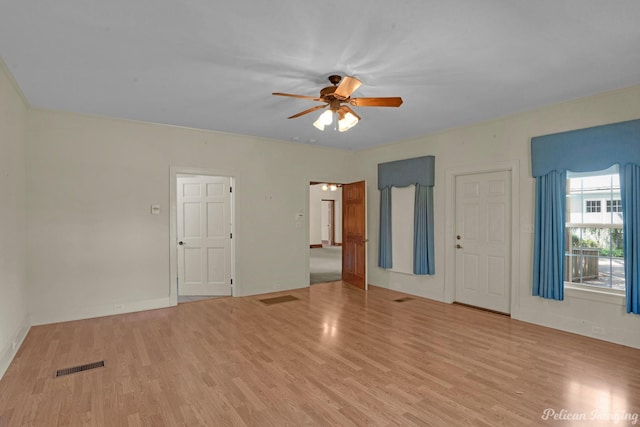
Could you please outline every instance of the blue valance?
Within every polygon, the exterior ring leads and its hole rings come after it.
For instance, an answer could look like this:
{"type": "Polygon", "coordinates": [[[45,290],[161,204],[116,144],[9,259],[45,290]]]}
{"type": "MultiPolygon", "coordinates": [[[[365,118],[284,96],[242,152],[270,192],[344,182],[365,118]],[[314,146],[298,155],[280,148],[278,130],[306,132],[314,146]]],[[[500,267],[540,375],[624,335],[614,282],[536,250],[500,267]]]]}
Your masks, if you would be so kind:
{"type": "Polygon", "coordinates": [[[532,176],[537,177],[545,175],[551,171],[569,171],[582,172],[606,169],[615,164],[624,165],[628,163],[640,164],[640,119],[571,131],[531,138],[532,176]]]}
{"type": "Polygon", "coordinates": [[[407,159],[378,164],[378,189],[381,190],[386,187],[405,187],[415,184],[426,186],[434,186],[434,182],[435,156],[424,156],[415,158],[407,159]]]}

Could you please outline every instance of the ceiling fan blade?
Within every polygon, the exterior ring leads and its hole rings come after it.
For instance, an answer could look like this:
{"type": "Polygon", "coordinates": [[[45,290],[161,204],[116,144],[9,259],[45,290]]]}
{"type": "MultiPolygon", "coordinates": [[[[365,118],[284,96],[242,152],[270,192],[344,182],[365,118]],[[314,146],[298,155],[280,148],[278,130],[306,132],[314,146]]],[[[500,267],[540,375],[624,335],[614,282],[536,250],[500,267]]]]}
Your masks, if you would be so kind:
{"type": "Polygon", "coordinates": [[[345,99],[347,98],[361,86],[361,81],[353,77],[345,76],[341,81],[337,87],[334,93],[335,96],[345,99]]]}
{"type": "Polygon", "coordinates": [[[305,99],[317,101],[322,101],[322,99],[315,97],[300,95],[284,93],[279,93],[275,92],[277,93],[272,93],[272,95],[281,96],[291,97],[305,99]]]}
{"type": "Polygon", "coordinates": [[[358,120],[361,120],[361,117],[352,109],[347,105],[342,105],[340,108],[345,115],[348,112],[355,116],[358,120]]]}
{"type": "Polygon", "coordinates": [[[317,110],[322,109],[328,106],[328,104],[324,104],[326,105],[319,105],[308,109],[287,118],[289,119],[296,118],[301,116],[312,112],[317,110]]]}
{"type": "Polygon", "coordinates": [[[376,98],[354,98],[350,99],[349,103],[354,106],[361,107],[373,106],[376,107],[399,107],[403,102],[402,97],[378,97],[376,98]]]}

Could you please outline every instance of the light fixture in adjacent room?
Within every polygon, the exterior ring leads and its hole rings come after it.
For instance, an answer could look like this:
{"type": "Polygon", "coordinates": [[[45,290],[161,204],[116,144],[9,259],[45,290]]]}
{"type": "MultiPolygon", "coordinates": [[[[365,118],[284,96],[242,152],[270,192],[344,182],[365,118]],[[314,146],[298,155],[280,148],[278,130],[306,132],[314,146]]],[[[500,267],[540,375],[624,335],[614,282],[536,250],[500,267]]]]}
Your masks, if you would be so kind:
{"type": "Polygon", "coordinates": [[[337,191],[338,187],[338,185],[336,184],[330,184],[326,183],[321,186],[322,191],[330,191],[334,192],[337,191]]]}

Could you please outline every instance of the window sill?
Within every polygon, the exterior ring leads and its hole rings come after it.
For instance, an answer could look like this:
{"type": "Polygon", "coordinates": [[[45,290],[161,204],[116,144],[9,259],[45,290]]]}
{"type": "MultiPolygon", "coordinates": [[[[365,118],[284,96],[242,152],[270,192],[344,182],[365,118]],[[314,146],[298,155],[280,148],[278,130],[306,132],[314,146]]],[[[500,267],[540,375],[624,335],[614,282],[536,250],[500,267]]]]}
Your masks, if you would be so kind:
{"type": "Polygon", "coordinates": [[[565,295],[575,298],[584,299],[616,305],[625,306],[625,293],[620,291],[604,289],[600,289],[591,287],[573,285],[569,282],[565,282],[565,295]]]}
{"type": "Polygon", "coordinates": [[[397,270],[393,268],[389,269],[386,269],[386,271],[407,275],[416,275],[411,271],[397,270]]]}

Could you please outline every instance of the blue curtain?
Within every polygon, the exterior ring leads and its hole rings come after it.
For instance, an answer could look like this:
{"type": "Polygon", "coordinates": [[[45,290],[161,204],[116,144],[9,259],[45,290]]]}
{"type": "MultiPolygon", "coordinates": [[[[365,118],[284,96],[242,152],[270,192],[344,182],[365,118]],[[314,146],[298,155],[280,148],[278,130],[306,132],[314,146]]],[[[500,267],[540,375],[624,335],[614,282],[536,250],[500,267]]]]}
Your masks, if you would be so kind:
{"type": "Polygon", "coordinates": [[[535,236],[534,245],[533,286],[533,295],[551,299],[564,300],[564,264],[566,185],[566,171],[551,171],[544,175],[536,178],[535,236]]]}
{"type": "Polygon", "coordinates": [[[640,314],[640,202],[640,165],[630,163],[620,167],[620,177],[623,218],[624,223],[623,227],[624,249],[626,291],[627,313],[640,314]]]}
{"type": "Polygon", "coordinates": [[[380,189],[380,213],[378,257],[378,266],[382,268],[392,268],[392,228],[391,205],[391,185],[380,189]]]}
{"type": "Polygon", "coordinates": [[[532,175],[537,179],[536,202],[536,225],[534,249],[534,275],[533,294],[548,298],[563,299],[564,229],[565,178],[567,170],[578,172],[587,172],[605,169],[615,164],[620,165],[620,178],[622,198],[627,312],[640,314],[640,274],[638,265],[640,261],[640,224],[638,210],[640,203],[640,132],[640,119],[536,137],[531,139],[531,157],[532,175]]]}
{"type": "Polygon", "coordinates": [[[433,187],[416,184],[415,189],[414,226],[414,255],[413,272],[418,275],[429,274],[435,274],[434,257],[434,240],[433,195],[433,187]]]}
{"type": "Polygon", "coordinates": [[[586,172],[602,170],[616,164],[623,165],[627,163],[640,164],[640,119],[630,121],[605,125],[548,135],[535,137],[531,139],[532,176],[536,177],[544,175],[553,170],[568,170],[576,172],[586,172]]]}
{"type": "Polygon", "coordinates": [[[433,195],[435,160],[435,156],[424,156],[378,164],[378,188],[380,192],[380,214],[378,260],[378,266],[382,268],[392,268],[392,248],[391,187],[406,187],[415,183],[416,188],[414,219],[414,274],[434,274],[434,254],[433,195]]]}

